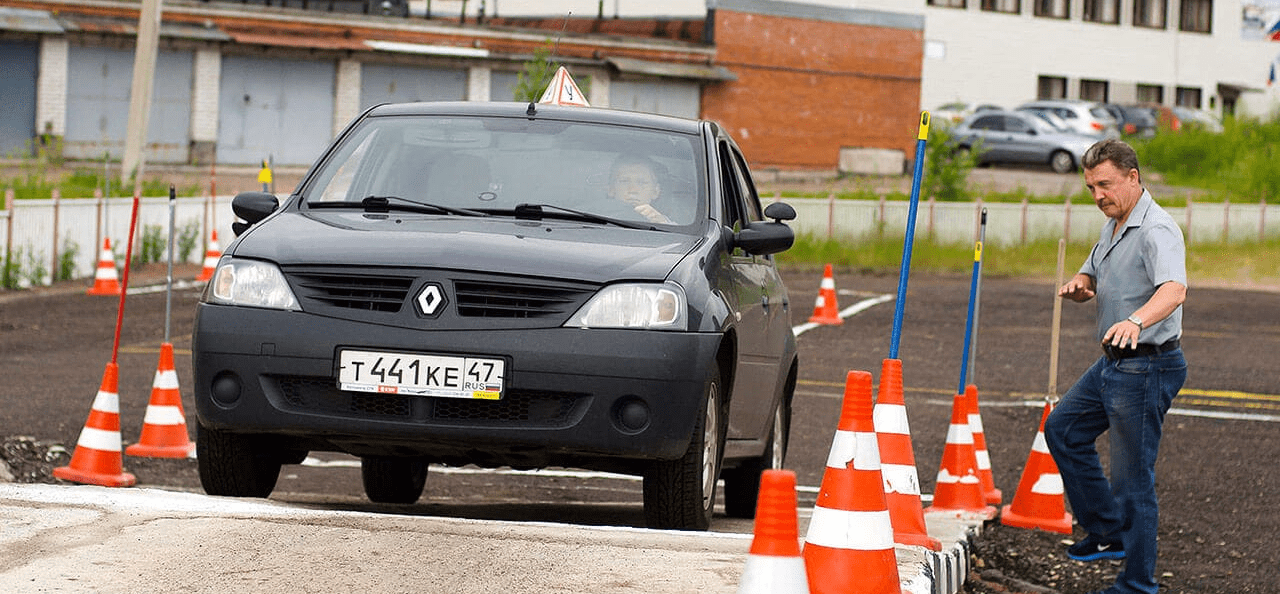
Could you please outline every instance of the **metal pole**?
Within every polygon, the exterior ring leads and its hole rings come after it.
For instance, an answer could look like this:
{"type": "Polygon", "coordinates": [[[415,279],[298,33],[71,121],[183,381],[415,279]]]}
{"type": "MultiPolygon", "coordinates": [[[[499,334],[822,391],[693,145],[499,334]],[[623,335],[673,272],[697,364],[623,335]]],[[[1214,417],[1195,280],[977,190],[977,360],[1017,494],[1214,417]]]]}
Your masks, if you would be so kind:
{"type": "MultiPolygon", "coordinates": [[[[978,260],[975,264],[976,268],[976,279],[974,305],[972,313],[973,321],[973,328],[972,337],[969,343],[970,349],[968,357],[968,373],[969,383],[976,383],[976,355],[980,322],[980,307],[982,287],[982,248],[978,247],[978,260]]],[[[984,207],[981,213],[981,220],[979,234],[978,245],[985,246],[985,235],[987,220],[987,211],[984,207]]]]}
{"type": "Polygon", "coordinates": [[[1053,318],[1051,328],[1051,342],[1048,389],[1047,397],[1056,400],[1057,396],[1057,379],[1062,303],[1062,298],[1055,295],[1058,288],[1064,285],[1065,255],[1066,240],[1061,238],[1058,245],[1057,268],[1057,283],[1055,290],[1053,318]]]}
{"type": "MultiPolygon", "coordinates": [[[[959,385],[956,394],[965,394],[966,378],[966,373],[970,363],[971,346],[975,328],[976,309],[983,244],[981,238],[975,242],[974,259],[972,269],[970,291],[962,359],[959,385]]],[[[985,227],[985,208],[982,217],[982,226],[985,227]]]]}
{"type": "Polygon", "coordinates": [[[133,248],[134,232],[136,225],[140,199],[136,192],[133,199],[131,220],[128,235],[129,239],[127,245],[125,262],[123,270],[122,280],[111,360],[111,364],[117,364],[124,307],[128,286],[133,248]]]}
{"type": "Polygon", "coordinates": [[[911,255],[913,244],[916,214],[918,210],[920,188],[923,174],[924,160],[930,120],[929,111],[921,112],[915,159],[911,196],[907,222],[894,317],[891,335],[889,359],[898,359],[898,354],[911,255]]]}
{"type": "Polygon", "coordinates": [[[164,343],[170,343],[170,331],[173,278],[174,252],[175,211],[176,199],[176,193],[175,186],[171,184],[169,190],[169,222],[168,245],[168,261],[166,281],[166,297],[164,331],[164,343]]]}

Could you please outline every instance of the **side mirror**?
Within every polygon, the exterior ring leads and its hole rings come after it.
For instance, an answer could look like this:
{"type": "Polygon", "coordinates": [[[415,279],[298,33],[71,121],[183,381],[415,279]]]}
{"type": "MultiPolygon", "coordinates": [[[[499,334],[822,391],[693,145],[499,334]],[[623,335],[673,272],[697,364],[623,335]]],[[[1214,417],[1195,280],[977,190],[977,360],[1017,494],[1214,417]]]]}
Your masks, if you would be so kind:
{"type": "Polygon", "coordinates": [[[767,255],[781,252],[790,248],[794,242],[794,231],[782,221],[796,219],[795,209],[786,203],[773,203],[765,209],[765,216],[775,220],[771,222],[755,222],[733,235],[733,244],[751,255],[767,255]]]}
{"type": "Polygon", "coordinates": [[[233,198],[232,205],[233,214],[243,219],[248,223],[232,223],[233,230],[237,236],[241,234],[251,226],[259,222],[275,211],[279,206],[279,202],[275,195],[269,193],[253,191],[240,193],[233,198]]]}

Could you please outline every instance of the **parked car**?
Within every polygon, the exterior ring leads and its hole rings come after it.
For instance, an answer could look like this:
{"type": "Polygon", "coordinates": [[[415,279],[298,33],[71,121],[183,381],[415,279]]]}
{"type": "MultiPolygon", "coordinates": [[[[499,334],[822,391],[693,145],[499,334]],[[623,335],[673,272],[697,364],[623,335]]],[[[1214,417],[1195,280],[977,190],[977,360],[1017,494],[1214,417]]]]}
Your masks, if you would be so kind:
{"type": "Polygon", "coordinates": [[[940,106],[931,112],[932,121],[936,122],[942,125],[947,126],[960,122],[970,115],[979,111],[994,110],[998,110],[1003,109],[996,105],[988,103],[975,104],[966,102],[957,101],[955,102],[950,102],[940,106]]]}
{"type": "Polygon", "coordinates": [[[1154,112],[1146,108],[1135,106],[1127,106],[1111,103],[1106,103],[1105,107],[1117,121],[1123,136],[1131,136],[1141,138],[1147,138],[1154,137],[1158,127],[1154,112]]]}
{"type": "Polygon", "coordinates": [[[1193,108],[1179,106],[1175,106],[1171,108],[1181,121],[1184,127],[1189,126],[1194,126],[1206,131],[1213,133],[1220,133],[1224,131],[1223,123],[1214,115],[1206,111],[1193,108]]]}
{"type": "Polygon", "coordinates": [[[1120,133],[1116,120],[1102,103],[1082,100],[1054,99],[1033,101],[1020,105],[1016,110],[1029,110],[1053,113],[1061,118],[1077,133],[1098,138],[1118,138],[1120,133]]]}
{"type": "Polygon", "coordinates": [[[978,164],[1044,164],[1059,173],[1069,173],[1077,168],[1084,153],[1097,138],[1059,130],[1036,114],[1025,111],[989,111],[972,115],[953,130],[953,140],[958,150],[975,152],[978,164]]]}
{"type": "Polygon", "coordinates": [[[411,503],[420,498],[430,463],[528,469],[561,466],[641,475],[646,522],[661,528],[707,529],[722,477],[726,513],[752,517],[761,470],[782,467],[788,439],[798,360],[787,293],[771,255],[792,245],[794,209],[782,202],[762,208],[746,160],[726,131],[716,123],[594,108],[508,103],[444,102],[376,106],[362,114],[339,136],[282,204],[273,195],[249,191],[232,200],[240,223],[198,305],[192,342],[199,473],[208,494],[264,497],[272,491],[283,463],[298,463],[311,451],[347,452],[361,458],[365,493],[374,502],[411,503]],[[631,201],[628,188],[644,188],[646,209],[631,201]]]}
{"type": "Polygon", "coordinates": [[[1167,131],[1176,132],[1181,130],[1182,124],[1181,119],[1170,106],[1151,102],[1142,102],[1131,105],[1135,107],[1148,109],[1156,119],[1158,131],[1167,131]]]}

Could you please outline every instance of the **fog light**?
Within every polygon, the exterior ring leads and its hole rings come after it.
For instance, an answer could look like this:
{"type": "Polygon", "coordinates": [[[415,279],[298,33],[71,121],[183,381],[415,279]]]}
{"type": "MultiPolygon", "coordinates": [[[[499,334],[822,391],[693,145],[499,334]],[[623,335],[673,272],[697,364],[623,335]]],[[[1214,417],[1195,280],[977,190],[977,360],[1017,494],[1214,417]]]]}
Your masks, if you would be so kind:
{"type": "Polygon", "coordinates": [[[241,397],[242,391],[242,385],[238,376],[231,372],[221,372],[212,381],[210,394],[213,400],[218,404],[225,407],[230,407],[235,405],[241,397]]]}
{"type": "Polygon", "coordinates": [[[620,430],[626,433],[637,433],[647,428],[650,422],[650,413],[649,408],[645,402],[637,398],[626,398],[618,402],[614,408],[615,423],[620,430]]]}

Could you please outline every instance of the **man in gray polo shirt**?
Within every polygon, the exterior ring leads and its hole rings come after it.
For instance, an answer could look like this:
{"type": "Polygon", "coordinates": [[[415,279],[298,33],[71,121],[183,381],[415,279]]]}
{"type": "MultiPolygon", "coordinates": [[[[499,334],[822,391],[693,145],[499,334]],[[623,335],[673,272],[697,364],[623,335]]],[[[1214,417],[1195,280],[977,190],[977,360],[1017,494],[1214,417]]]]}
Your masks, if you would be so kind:
{"type": "Polygon", "coordinates": [[[1158,509],[1155,487],[1155,468],[1164,416],[1185,380],[1187,367],[1180,345],[1182,308],[1186,293],[1185,246],[1180,228],[1142,186],[1136,152],[1120,140],[1104,140],[1092,146],[1082,158],[1085,182],[1100,209],[1108,218],[1098,242],[1077,274],[1059,290],[1060,297],[1082,303],[1097,296],[1097,337],[1104,353],[1066,393],[1047,419],[1044,434],[1060,473],[1071,508],[1087,536],[1068,548],[1068,556],[1077,560],[1126,559],[1124,568],[1107,592],[1157,594],[1156,566],[1158,509]],[[1111,481],[1103,472],[1095,445],[1096,438],[1110,429],[1111,481]]]}

